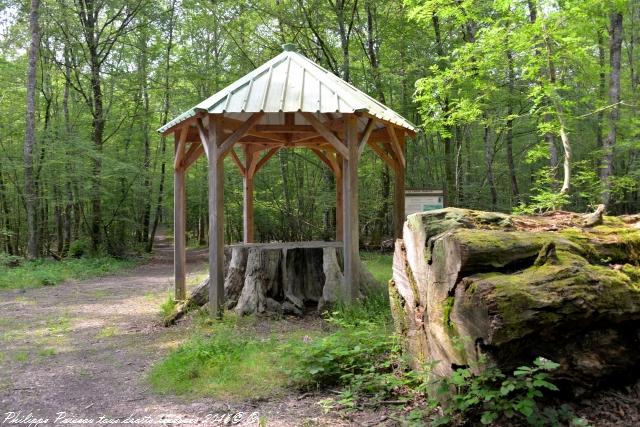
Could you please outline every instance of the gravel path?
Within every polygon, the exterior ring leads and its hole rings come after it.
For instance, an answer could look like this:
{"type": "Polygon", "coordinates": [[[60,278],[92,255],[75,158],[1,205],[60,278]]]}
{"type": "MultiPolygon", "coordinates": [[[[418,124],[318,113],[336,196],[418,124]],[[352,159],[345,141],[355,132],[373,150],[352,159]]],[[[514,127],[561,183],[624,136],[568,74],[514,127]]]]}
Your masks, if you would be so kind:
{"type": "MultiPolygon", "coordinates": [[[[137,421],[147,425],[191,425],[197,421],[202,424],[221,425],[220,418],[227,414],[236,414],[236,420],[244,419],[246,425],[258,425],[255,415],[250,421],[249,413],[258,413],[268,426],[321,425],[375,425],[376,414],[363,415],[355,422],[347,419],[325,416],[317,402],[327,396],[286,396],[273,401],[247,402],[236,404],[203,398],[192,400],[154,394],[145,382],[146,373],[155,362],[159,360],[186,337],[189,326],[184,324],[171,328],[163,328],[158,321],[158,307],[171,291],[173,267],[172,262],[172,248],[167,241],[160,241],[153,258],[148,264],[112,276],[22,291],[0,290],[0,425],[18,421],[25,425],[37,425],[37,419],[49,419],[47,425],[63,424],[62,416],[76,425],[105,424],[109,421],[119,421],[118,425],[132,424],[137,421]]],[[[206,250],[196,250],[188,253],[189,270],[202,270],[206,261],[206,250]]]]}

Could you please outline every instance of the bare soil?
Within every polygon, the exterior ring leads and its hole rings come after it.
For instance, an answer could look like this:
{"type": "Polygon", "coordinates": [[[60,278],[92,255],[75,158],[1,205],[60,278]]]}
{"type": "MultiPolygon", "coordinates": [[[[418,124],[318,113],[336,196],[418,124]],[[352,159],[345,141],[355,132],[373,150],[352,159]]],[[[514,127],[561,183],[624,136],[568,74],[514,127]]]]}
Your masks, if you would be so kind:
{"type": "MultiPolygon", "coordinates": [[[[147,425],[191,425],[195,423],[217,425],[229,420],[225,415],[235,414],[241,425],[258,425],[254,412],[269,426],[299,426],[378,425],[386,421],[385,415],[372,412],[359,414],[356,420],[324,413],[318,401],[327,398],[326,394],[292,394],[262,401],[227,402],[206,398],[191,399],[155,394],[145,382],[147,371],[188,336],[189,321],[170,328],[163,327],[158,314],[159,306],[171,292],[173,279],[173,250],[169,242],[160,239],[150,263],[111,276],[34,289],[0,291],[0,425],[28,417],[48,419],[51,426],[62,411],[67,418],[91,419],[97,425],[101,416],[124,425],[142,421],[147,425]],[[11,420],[9,412],[20,413],[11,420]]],[[[190,250],[188,256],[189,269],[202,271],[206,261],[206,250],[190,250]]],[[[80,422],[73,425],[86,425],[90,422],[80,422]]]]}

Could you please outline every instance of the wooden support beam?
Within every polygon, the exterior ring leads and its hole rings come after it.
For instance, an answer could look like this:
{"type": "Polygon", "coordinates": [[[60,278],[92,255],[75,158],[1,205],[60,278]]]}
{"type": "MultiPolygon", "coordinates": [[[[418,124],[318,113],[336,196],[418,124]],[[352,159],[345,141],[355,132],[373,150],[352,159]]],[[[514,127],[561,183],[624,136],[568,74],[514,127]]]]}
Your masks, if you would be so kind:
{"type": "Polygon", "coordinates": [[[357,117],[348,114],[345,118],[345,141],[344,145],[349,155],[343,159],[343,241],[344,275],[344,287],[346,302],[352,303],[359,297],[359,231],[358,208],[358,146],[357,117]]]}
{"type": "Polygon", "coordinates": [[[255,162],[255,166],[251,167],[250,173],[253,177],[262,167],[270,158],[278,152],[281,147],[274,147],[269,150],[259,161],[255,162]]]}
{"type": "Polygon", "coordinates": [[[301,125],[289,124],[279,125],[268,124],[264,125],[256,125],[253,129],[257,132],[274,133],[315,133],[316,131],[314,127],[309,125],[301,125]]]}
{"type": "Polygon", "coordinates": [[[190,146],[184,158],[183,163],[184,168],[188,170],[191,165],[204,153],[203,145],[199,142],[193,142],[190,146]]]}
{"type": "Polygon", "coordinates": [[[218,318],[222,317],[224,306],[224,276],[223,271],[224,249],[224,211],[223,207],[224,157],[221,153],[222,128],[221,117],[217,115],[209,115],[208,120],[208,132],[206,139],[208,158],[209,220],[209,272],[210,276],[209,295],[210,315],[218,318]]]}
{"type": "Polygon", "coordinates": [[[342,161],[338,156],[334,156],[337,160],[337,168],[340,173],[335,175],[336,191],[336,209],[335,213],[336,235],[336,241],[343,241],[344,233],[344,214],[343,203],[344,199],[343,192],[343,184],[342,161]]]}
{"type": "Polygon", "coordinates": [[[177,145],[175,149],[174,164],[174,169],[178,169],[182,168],[184,157],[185,159],[185,150],[186,142],[188,131],[188,125],[185,125],[180,131],[180,136],[177,145]]]}
{"type": "Polygon", "coordinates": [[[390,144],[394,154],[398,162],[400,167],[404,168],[406,166],[406,162],[402,146],[395,131],[395,126],[387,126],[387,131],[390,137],[390,144]]]}
{"type": "Polygon", "coordinates": [[[341,141],[336,137],[332,131],[323,124],[320,120],[316,118],[314,114],[306,112],[302,113],[307,120],[325,140],[331,144],[337,152],[341,154],[345,159],[349,160],[349,151],[341,141]]]}
{"type": "Polygon", "coordinates": [[[370,118],[368,121],[361,138],[358,145],[358,156],[362,156],[361,155],[374,129],[377,122],[374,118],[370,118]]]}
{"type": "MultiPolygon", "coordinates": [[[[253,196],[253,175],[249,173],[245,173],[243,177],[243,197],[244,201],[243,206],[243,243],[252,243],[254,240],[254,219],[253,196]]],[[[250,146],[245,146],[244,148],[246,168],[249,168],[254,162],[254,151],[250,146]]]]}
{"type": "Polygon", "coordinates": [[[247,119],[244,123],[229,136],[225,140],[219,147],[218,151],[218,155],[223,156],[232,148],[234,144],[247,134],[247,133],[257,122],[265,113],[255,113],[247,119]]]}
{"type": "Polygon", "coordinates": [[[310,147],[311,151],[319,158],[329,167],[336,177],[341,174],[341,170],[335,157],[334,153],[326,153],[322,150],[318,148],[314,147],[310,147]]]}
{"type": "MultiPolygon", "coordinates": [[[[175,288],[174,295],[176,301],[186,300],[186,203],[185,174],[185,168],[179,167],[174,170],[174,284],[175,288]]],[[[179,142],[176,137],[176,152],[179,148],[179,142]]],[[[187,132],[183,130],[182,134],[187,132]]]]}
{"type": "Polygon", "coordinates": [[[200,139],[201,144],[206,155],[208,159],[210,158],[210,154],[208,150],[209,149],[208,142],[208,136],[207,131],[204,126],[202,117],[197,117],[195,122],[198,132],[200,139]]]}
{"type": "Polygon", "coordinates": [[[393,169],[397,169],[398,164],[394,158],[390,156],[387,152],[374,141],[369,141],[368,143],[369,145],[379,157],[393,169]]]}
{"type": "Polygon", "coordinates": [[[405,210],[405,168],[403,165],[399,165],[394,171],[395,172],[394,191],[394,218],[393,222],[394,238],[398,239],[402,238],[403,226],[406,219],[405,210]]]}
{"type": "MultiPolygon", "coordinates": [[[[230,151],[233,160],[239,168],[240,172],[243,177],[246,175],[246,168],[242,163],[234,149],[232,148],[230,151]]],[[[247,146],[244,147],[246,153],[247,146]]]]}

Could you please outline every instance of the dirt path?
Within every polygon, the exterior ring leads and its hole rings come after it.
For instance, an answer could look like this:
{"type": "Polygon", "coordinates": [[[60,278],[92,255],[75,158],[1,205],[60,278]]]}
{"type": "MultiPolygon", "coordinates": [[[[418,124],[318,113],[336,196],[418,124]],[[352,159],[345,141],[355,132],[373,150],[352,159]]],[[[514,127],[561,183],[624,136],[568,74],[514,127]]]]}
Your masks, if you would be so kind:
{"type": "MultiPolygon", "coordinates": [[[[146,425],[189,425],[189,422],[171,423],[177,418],[214,422],[210,414],[257,413],[270,425],[350,425],[350,420],[327,418],[316,403],[321,397],[311,396],[301,399],[292,395],[275,401],[249,402],[234,404],[207,399],[189,400],[154,394],[145,383],[145,374],[151,366],[186,337],[188,325],[166,328],[159,325],[158,307],[171,291],[173,269],[172,248],[168,242],[160,240],[153,258],[149,263],[117,275],[23,291],[0,291],[0,425],[9,423],[7,412],[21,412],[19,417],[48,418],[51,425],[61,411],[69,417],[90,418],[97,422],[100,416],[121,421],[130,416],[148,421],[146,425]]],[[[188,253],[189,270],[203,270],[207,251],[197,250],[188,253]]],[[[370,423],[361,419],[357,425],[370,423]]]]}

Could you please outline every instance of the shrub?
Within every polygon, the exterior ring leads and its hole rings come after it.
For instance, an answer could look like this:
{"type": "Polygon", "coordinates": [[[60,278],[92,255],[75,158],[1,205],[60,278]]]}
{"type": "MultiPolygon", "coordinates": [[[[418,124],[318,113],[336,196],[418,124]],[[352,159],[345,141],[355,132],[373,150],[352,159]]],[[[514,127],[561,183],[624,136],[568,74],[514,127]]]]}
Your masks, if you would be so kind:
{"type": "Polygon", "coordinates": [[[88,240],[84,239],[73,240],[69,246],[69,256],[76,258],[80,258],[89,254],[90,252],[90,244],[88,240]]]}
{"type": "Polygon", "coordinates": [[[0,252],[0,267],[11,267],[9,268],[20,266],[24,260],[24,258],[19,256],[13,255],[8,254],[4,252],[0,252]]]}
{"type": "Polygon", "coordinates": [[[533,426],[559,426],[563,425],[582,426],[588,425],[584,420],[576,418],[570,408],[566,404],[558,408],[551,406],[541,406],[540,401],[546,392],[555,392],[559,389],[549,381],[548,372],[556,369],[560,365],[549,360],[539,357],[534,362],[532,367],[526,366],[518,367],[511,376],[506,376],[496,368],[488,368],[478,375],[473,374],[469,368],[459,368],[451,376],[440,381],[436,398],[443,408],[443,415],[433,420],[433,425],[447,425],[463,419],[467,422],[479,420],[483,424],[492,424],[500,419],[514,425],[516,420],[524,421],[533,426]]]}

